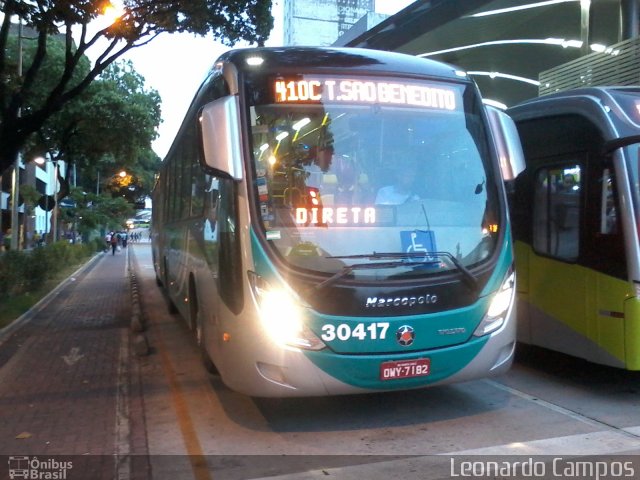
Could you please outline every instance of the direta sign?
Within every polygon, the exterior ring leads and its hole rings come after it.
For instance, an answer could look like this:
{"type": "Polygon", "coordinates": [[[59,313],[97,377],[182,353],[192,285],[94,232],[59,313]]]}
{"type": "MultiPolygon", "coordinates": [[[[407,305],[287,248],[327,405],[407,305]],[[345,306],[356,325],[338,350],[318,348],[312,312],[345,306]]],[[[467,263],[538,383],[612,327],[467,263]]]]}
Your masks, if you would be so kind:
{"type": "Polygon", "coordinates": [[[372,207],[335,207],[337,208],[326,207],[320,208],[314,207],[309,209],[305,208],[296,208],[295,215],[296,224],[301,225],[324,225],[328,224],[345,225],[376,224],[376,209],[372,207]]]}

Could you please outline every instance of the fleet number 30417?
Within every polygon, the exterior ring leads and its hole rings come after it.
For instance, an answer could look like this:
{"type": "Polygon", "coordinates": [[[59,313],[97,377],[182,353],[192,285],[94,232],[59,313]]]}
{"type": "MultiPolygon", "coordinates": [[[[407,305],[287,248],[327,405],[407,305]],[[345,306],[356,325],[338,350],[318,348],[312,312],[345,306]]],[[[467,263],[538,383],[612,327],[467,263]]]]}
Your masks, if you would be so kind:
{"type": "Polygon", "coordinates": [[[364,340],[385,340],[389,326],[389,322],[375,322],[367,324],[359,323],[353,327],[348,324],[338,324],[340,325],[327,324],[323,325],[321,338],[325,341],[332,341],[337,339],[343,341],[351,339],[364,340]]]}

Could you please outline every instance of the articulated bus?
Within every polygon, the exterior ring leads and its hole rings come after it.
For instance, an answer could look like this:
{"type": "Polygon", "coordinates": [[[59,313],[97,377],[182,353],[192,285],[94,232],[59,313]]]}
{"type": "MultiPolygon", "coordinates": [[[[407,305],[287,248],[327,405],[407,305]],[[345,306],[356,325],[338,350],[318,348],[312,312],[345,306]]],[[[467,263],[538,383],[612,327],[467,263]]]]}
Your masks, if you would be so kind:
{"type": "Polygon", "coordinates": [[[514,181],[509,192],[516,253],[519,307],[518,338],[520,342],[536,345],[582,358],[594,363],[640,371],[640,252],[638,226],[640,222],[640,88],[622,87],[593,87],[558,93],[538,98],[508,110],[517,125],[526,159],[526,171],[514,181]]]}
{"type": "Polygon", "coordinates": [[[286,48],[237,49],[221,56],[198,91],[162,167],[153,196],[152,247],[156,276],[172,303],[193,330],[205,362],[218,373],[229,388],[256,397],[316,396],[409,389],[499,374],[510,367],[515,346],[515,288],[514,259],[503,178],[512,179],[525,165],[515,126],[507,115],[483,104],[476,87],[465,73],[443,64],[406,55],[356,49],[286,48]]]}

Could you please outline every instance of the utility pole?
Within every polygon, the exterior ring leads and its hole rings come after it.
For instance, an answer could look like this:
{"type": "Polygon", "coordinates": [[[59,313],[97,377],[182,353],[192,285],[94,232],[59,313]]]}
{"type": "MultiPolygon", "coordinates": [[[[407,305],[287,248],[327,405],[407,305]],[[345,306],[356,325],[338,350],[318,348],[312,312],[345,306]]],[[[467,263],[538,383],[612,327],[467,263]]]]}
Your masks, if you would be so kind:
{"type": "Polygon", "coordinates": [[[52,243],[55,243],[58,239],[58,193],[58,180],[59,164],[59,160],[54,162],[54,183],[53,181],[54,189],[54,194],[53,192],[54,200],[54,204],[52,213],[53,227],[52,243]]]}
{"type": "MultiPolygon", "coordinates": [[[[14,165],[14,169],[12,177],[12,195],[11,226],[11,250],[19,250],[19,214],[18,210],[19,206],[19,187],[20,175],[21,153],[19,152],[16,157],[14,165]]],[[[18,26],[18,64],[17,68],[18,80],[21,81],[22,77],[22,61],[23,57],[22,36],[22,21],[21,17],[17,17],[19,21],[18,26]]],[[[18,121],[21,116],[21,110],[19,107],[17,114],[18,121]]]]}

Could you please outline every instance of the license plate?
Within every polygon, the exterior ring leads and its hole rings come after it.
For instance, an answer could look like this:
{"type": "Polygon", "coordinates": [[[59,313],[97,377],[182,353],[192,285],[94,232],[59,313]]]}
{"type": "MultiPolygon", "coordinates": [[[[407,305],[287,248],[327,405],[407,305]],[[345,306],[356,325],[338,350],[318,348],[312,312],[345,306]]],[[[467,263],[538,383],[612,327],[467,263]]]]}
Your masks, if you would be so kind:
{"type": "Polygon", "coordinates": [[[380,380],[388,380],[428,376],[430,373],[430,358],[422,358],[424,359],[419,359],[400,361],[395,361],[383,362],[380,366],[380,380]]]}

